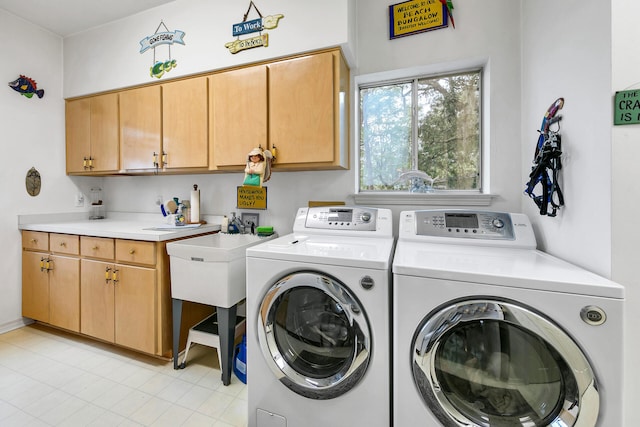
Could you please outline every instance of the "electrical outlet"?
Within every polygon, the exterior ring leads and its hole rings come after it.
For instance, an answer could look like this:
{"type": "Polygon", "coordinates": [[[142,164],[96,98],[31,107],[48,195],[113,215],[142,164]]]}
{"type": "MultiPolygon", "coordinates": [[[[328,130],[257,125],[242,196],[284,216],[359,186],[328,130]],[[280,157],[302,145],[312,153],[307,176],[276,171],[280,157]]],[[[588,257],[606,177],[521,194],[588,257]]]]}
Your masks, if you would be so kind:
{"type": "Polygon", "coordinates": [[[78,207],[84,207],[84,194],[80,192],[79,191],[76,195],[75,200],[75,206],[78,207]]]}
{"type": "Polygon", "coordinates": [[[242,223],[246,226],[250,226],[250,222],[254,223],[254,227],[258,227],[259,223],[259,214],[257,213],[242,213],[241,216],[242,223]]]}

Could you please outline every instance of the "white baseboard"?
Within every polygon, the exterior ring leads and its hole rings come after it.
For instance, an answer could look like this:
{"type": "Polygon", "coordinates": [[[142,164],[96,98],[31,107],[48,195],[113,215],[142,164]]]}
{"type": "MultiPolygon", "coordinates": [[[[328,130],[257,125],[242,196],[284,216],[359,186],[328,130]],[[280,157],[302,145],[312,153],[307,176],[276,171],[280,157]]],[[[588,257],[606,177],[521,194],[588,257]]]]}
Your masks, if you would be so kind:
{"type": "Polygon", "coordinates": [[[25,318],[21,318],[10,322],[5,323],[1,325],[0,326],[0,334],[1,334],[20,328],[35,322],[33,320],[25,318]]]}

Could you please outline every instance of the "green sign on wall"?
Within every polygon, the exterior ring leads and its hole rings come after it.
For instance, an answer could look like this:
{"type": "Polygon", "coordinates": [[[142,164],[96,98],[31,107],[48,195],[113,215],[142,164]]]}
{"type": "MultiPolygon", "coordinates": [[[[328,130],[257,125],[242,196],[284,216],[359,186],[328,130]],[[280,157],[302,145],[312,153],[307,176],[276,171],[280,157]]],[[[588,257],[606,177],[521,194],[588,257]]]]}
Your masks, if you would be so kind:
{"type": "Polygon", "coordinates": [[[614,115],[614,125],[636,124],[640,123],[640,89],[630,90],[616,92],[615,96],[614,115]]]}

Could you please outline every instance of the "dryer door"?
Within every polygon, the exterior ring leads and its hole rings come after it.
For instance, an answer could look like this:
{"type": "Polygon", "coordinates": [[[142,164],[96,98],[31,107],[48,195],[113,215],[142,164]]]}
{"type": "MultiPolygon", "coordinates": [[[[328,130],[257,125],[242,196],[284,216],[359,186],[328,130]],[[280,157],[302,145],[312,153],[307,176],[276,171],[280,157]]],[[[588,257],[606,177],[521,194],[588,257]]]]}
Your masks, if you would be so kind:
{"type": "Polygon", "coordinates": [[[411,360],[414,380],[421,395],[427,405],[445,426],[480,426],[503,427],[526,426],[595,426],[599,409],[599,396],[593,371],[582,351],[568,335],[551,321],[529,309],[512,302],[493,300],[474,299],[456,303],[434,311],[421,322],[414,336],[411,360]]]}
{"type": "Polygon", "coordinates": [[[316,399],[332,399],[345,393],[355,386],[363,376],[369,363],[371,351],[371,333],[364,309],[346,286],[330,276],[316,272],[304,271],[291,274],[281,279],[270,288],[261,302],[257,328],[260,347],[267,362],[280,381],[291,390],[305,397],[316,399]]]}

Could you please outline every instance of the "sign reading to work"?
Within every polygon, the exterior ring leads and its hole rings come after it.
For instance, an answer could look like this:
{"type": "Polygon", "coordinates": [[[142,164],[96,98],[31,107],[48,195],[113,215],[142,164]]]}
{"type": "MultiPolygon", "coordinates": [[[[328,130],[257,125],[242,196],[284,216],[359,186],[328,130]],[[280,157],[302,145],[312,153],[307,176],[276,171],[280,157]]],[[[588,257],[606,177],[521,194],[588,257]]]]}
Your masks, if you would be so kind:
{"type": "Polygon", "coordinates": [[[254,209],[267,209],[267,187],[249,186],[237,186],[237,208],[254,209]]]}
{"type": "Polygon", "coordinates": [[[615,93],[614,118],[614,125],[635,124],[640,123],[640,89],[636,90],[620,91],[615,93]]]}
{"type": "Polygon", "coordinates": [[[440,0],[410,0],[404,2],[389,6],[389,19],[390,37],[391,39],[437,29],[448,26],[446,7],[440,0]]]}

